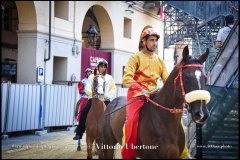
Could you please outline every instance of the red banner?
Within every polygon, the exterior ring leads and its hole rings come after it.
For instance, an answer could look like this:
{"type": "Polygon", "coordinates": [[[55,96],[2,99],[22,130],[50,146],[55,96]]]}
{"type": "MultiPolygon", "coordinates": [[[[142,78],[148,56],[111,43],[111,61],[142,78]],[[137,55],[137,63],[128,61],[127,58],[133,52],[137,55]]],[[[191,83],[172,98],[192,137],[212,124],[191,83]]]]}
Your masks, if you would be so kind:
{"type": "Polygon", "coordinates": [[[89,48],[82,48],[81,67],[81,79],[85,78],[85,74],[84,72],[86,68],[91,68],[93,71],[97,65],[98,61],[103,58],[104,59],[108,62],[108,66],[107,71],[108,74],[111,74],[111,52],[106,52],[99,50],[97,50],[89,48]]]}

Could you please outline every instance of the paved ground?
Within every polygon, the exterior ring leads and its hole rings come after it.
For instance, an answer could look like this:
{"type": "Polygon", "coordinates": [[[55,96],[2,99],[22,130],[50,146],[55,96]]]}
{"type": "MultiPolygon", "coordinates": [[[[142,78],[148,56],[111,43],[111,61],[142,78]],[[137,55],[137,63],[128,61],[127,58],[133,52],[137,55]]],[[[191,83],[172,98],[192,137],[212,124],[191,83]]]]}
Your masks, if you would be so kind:
{"type": "MultiPolygon", "coordinates": [[[[10,137],[6,140],[2,140],[2,146],[1,151],[3,160],[4,159],[86,159],[87,155],[86,145],[85,134],[84,135],[81,144],[82,151],[77,151],[77,141],[72,140],[72,139],[74,135],[73,131],[60,131],[56,132],[51,132],[40,136],[34,135],[26,135],[20,136],[10,137]]],[[[97,159],[98,157],[93,155],[93,159],[97,159]]]]}

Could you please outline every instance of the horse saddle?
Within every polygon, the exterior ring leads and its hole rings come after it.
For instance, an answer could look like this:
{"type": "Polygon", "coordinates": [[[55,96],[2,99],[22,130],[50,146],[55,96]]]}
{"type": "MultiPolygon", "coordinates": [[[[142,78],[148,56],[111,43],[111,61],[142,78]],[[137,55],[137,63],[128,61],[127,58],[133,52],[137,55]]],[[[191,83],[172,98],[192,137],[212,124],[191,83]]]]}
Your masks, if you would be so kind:
{"type": "Polygon", "coordinates": [[[109,115],[125,107],[126,107],[126,97],[124,96],[123,95],[120,99],[118,98],[117,98],[110,102],[111,104],[111,108],[114,108],[112,109],[106,110],[105,116],[109,115]],[[123,98],[125,98],[125,99],[121,99],[123,98]]]}

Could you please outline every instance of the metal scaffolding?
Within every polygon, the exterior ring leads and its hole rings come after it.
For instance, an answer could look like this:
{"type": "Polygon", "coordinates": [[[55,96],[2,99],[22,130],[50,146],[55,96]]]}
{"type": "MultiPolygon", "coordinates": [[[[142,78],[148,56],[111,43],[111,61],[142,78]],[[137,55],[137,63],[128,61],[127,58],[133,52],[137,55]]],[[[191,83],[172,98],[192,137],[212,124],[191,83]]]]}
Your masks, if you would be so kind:
{"type": "MultiPolygon", "coordinates": [[[[217,37],[218,30],[224,26],[224,18],[227,14],[231,14],[231,10],[229,9],[230,1],[220,1],[216,2],[212,1],[163,1],[163,10],[164,18],[163,16],[164,24],[164,49],[173,47],[178,48],[182,48],[186,45],[190,45],[192,49],[193,56],[198,56],[204,52],[208,47],[210,50],[210,54],[205,66],[207,72],[214,59],[216,55],[217,50],[215,48],[215,41],[217,37]]],[[[234,12],[235,18],[238,18],[238,14],[234,12]]]]}
{"type": "MultiPolygon", "coordinates": [[[[236,20],[238,17],[238,12],[231,10],[231,6],[238,1],[163,1],[162,4],[162,16],[164,24],[164,51],[168,52],[168,49],[175,48],[174,52],[172,54],[175,65],[180,57],[177,52],[176,54],[176,49],[183,49],[187,44],[191,50],[192,48],[192,55],[196,57],[205,52],[206,48],[210,49],[209,57],[205,63],[205,69],[206,73],[211,72],[211,68],[213,67],[215,59],[220,55],[219,50],[215,49],[215,42],[219,29],[225,25],[225,16],[229,14],[233,14],[236,20]]],[[[199,136],[198,138],[200,132],[196,133],[202,127],[196,126],[192,121],[188,113],[186,116],[184,113],[183,118],[186,128],[186,134],[187,146],[191,155],[199,157],[200,159],[202,155],[200,150],[196,147],[199,142],[199,136]]],[[[231,80],[238,82],[238,72],[233,74],[231,80]]]]}

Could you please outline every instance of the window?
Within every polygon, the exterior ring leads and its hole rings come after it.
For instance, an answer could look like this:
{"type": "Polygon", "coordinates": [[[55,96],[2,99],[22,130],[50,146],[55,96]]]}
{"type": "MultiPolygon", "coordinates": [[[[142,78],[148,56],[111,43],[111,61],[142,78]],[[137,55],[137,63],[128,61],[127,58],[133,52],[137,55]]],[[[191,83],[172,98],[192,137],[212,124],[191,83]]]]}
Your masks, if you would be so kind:
{"type": "Polygon", "coordinates": [[[54,1],[54,15],[55,17],[63,19],[68,20],[69,6],[69,1],[54,1]]]}
{"type": "Polygon", "coordinates": [[[124,17],[124,37],[127,38],[131,39],[131,34],[132,24],[132,20],[128,18],[124,17]]]}
{"type": "Polygon", "coordinates": [[[53,61],[53,80],[56,81],[66,81],[68,79],[67,75],[68,71],[67,69],[68,69],[67,65],[68,59],[66,57],[62,57],[54,56],[53,61]]]}

